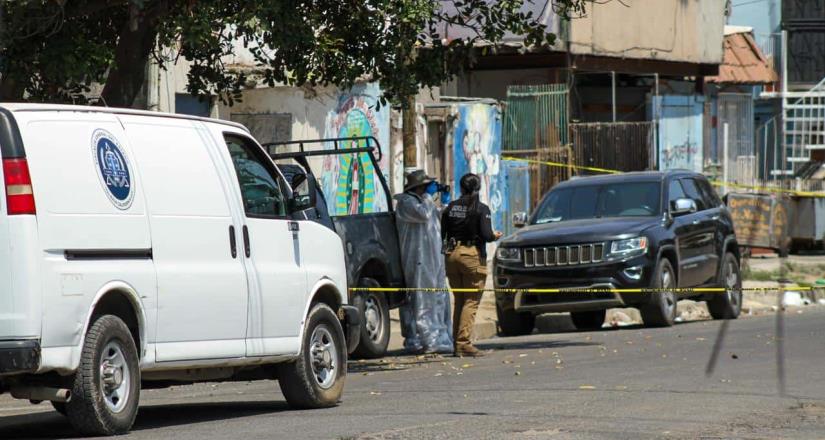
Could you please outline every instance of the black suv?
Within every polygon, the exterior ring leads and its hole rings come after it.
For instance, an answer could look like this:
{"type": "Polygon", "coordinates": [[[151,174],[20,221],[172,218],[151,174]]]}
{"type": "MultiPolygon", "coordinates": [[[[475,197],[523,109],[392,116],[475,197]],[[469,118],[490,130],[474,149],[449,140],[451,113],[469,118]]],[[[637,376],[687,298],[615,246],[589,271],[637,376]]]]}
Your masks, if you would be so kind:
{"type": "Polygon", "coordinates": [[[603,326],[607,309],[617,307],[638,307],[647,326],[670,326],[675,321],[677,300],[685,298],[705,300],[714,319],[732,319],[739,315],[742,301],[739,253],[732,220],[726,208],[704,176],[686,171],[646,172],[579,178],[558,184],[544,197],[531,217],[522,213],[514,215],[514,223],[522,229],[500,241],[494,260],[494,287],[505,289],[530,289],[553,288],[598,290],[593,292],[541,293],[496,293],[499,332],[505,336],[532,333],[536,314],[549,312],[570,312],[575,326],[581,329],[593,329],[603,326]],[[666,288],[727,287],[726,293],[671,292],[666,288]],[[649,288],[666,289],[653,293],[618,293],[608,289],[649,288]]]}

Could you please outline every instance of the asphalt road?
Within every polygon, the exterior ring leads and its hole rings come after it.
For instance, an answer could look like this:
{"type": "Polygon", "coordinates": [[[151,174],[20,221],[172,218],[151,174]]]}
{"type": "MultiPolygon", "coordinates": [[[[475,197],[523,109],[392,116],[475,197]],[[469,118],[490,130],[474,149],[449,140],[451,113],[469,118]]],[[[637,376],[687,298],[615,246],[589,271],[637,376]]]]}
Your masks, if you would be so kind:
{"type": "MultiPolygon", "coordinates": [[[[338,408],[312,411],[292,411],[287,407],[275,382],[205,384],[144,392],[137,422],[128,439],[250,439],[451,438],[574,439],[619,438],[825,438],[825,308],[809,308],[786,315],[786,349],[787,395],[777,395],[775,321],[772,315],[733,321],[715,375],[709,379],[703,374],[718,328],[718,322],[692,322],[665,329],[628,328],[582,333],[537,334],[526,337],[488,340],[478,345],[495,351],[483,359],[392,357],[381,362],[351,363],[344,401],[338,408]]],[[[71,427],[46,404],[35,406],[0,395],[0,439],[72,437],[71,427]]]]}

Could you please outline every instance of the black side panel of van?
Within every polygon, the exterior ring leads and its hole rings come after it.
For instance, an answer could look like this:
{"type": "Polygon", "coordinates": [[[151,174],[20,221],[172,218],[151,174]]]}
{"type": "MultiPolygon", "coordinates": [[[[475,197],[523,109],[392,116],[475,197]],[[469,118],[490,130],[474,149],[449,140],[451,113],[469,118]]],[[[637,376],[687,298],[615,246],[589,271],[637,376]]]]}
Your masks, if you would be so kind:
{"type": "Polygon", "coordinates": [[[12,113],[7,109],[0,107],[0,152],[3,158],[25,158],[25,153],[22,138],[17,124],[12,113]]]}

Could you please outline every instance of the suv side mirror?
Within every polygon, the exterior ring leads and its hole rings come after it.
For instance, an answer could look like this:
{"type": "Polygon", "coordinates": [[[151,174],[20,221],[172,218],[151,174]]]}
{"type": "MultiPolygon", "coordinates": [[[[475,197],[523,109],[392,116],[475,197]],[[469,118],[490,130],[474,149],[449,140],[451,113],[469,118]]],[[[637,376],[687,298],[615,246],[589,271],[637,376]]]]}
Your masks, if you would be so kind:
{"type": "Polygon", "coordinates": [[[521,228],[524,227],[527,223],[528,217],[526,212],[516,212],[518,213],[513,214],[512,220],[513,224],[513,226],[517,228],[521,228]]]}
{"type": "Polygon", "coordinates": [[[670,211],[673,216],[679,216],[688,214],[693,213],[697,211],[697,206],[694,200],[687,198],[680,198],[672,202],[670,211]]]}

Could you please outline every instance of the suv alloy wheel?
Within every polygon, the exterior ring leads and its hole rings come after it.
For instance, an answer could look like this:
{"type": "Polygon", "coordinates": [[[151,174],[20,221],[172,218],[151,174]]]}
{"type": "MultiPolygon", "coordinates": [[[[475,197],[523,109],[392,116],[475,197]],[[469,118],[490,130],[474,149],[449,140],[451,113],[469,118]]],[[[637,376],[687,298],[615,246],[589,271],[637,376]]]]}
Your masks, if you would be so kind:
{"type": "Polygon", "coordinates": [[[657,265],[654,277],[654,282],[652,287],[661,290],[652,294],[649,303],[640,307],[640,312],[645,325],[651,327],[663,327],[672,326],[676,318],[678,298],[673,290],[667,290],[677,287],[675,274],[671,264],[667,258],[661,258],[657,265]]]}
{"type": "Polygon", "coordinates": [[[735,256],[729,252],[724,255],[719,275],[718,285],[727,289],[724,293],[714,293],[712,297],[707,301],[707,306],[711,315],[715,319],[734,319],[738,317],[741,311],[743,295],[741,289],[742,283],[739,266],[735,256]]]}

